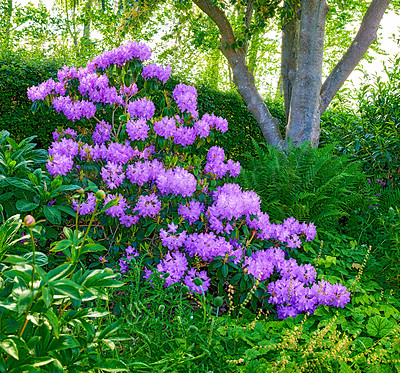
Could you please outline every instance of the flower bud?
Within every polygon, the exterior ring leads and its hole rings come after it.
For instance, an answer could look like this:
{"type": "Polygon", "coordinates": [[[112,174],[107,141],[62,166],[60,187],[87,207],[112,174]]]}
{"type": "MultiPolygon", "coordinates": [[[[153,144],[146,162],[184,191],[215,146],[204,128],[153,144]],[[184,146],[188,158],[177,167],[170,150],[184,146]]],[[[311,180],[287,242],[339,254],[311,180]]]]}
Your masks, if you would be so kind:
{"type": "Polygon", "coordinates": [[[95,195],[97,199],[103,200],[104,199],[105,199],[106,194],[105,193],[103,190],[98,190],[95,195]]]}
{"type": "Polygon", "coordinates": [[[159,312],[163,313],[165,310],[165,305],[161,304],[158,309],[159,311],[159,312]]]}
{"type": "Polygon", "coordinates": [[[201,286],[203,284],[203,280],[197,277],[193,280],[193,281],[196,286],[201,286]]]}
{"type": "Polygon", "coordinates": [[[189,288],[188,286],[183,286],[181,292],[182,290],[182,294],[184,295],[188,293],[190,289],[189,288]]]}
{"type": "Polygon", "coordinates": [[[34,217],[31,215],[27,215],[24,219],[24,223],[26,227],[32,227],[34,226],[36,222],[34,217]]]}
{"type": "Polygon", "coordinates": [[[196,326],[192,325],[190,327],[189,325],[188,331],[194,333],[195,333],[199,330],[198,329],[196,326]]]}
{"type": "Polygon", "coordinates": [[[85,189],[81,188],[77,190],[78,193],[82,195],[86,192],[83,190],[85,189]]]}
{"type": "Polygon", "coordinates": [[[220,307],[221,307],[223,303],[223,298],[219,296],[215,298],[214,301],[214,305],[219,308],[220,307]]]}

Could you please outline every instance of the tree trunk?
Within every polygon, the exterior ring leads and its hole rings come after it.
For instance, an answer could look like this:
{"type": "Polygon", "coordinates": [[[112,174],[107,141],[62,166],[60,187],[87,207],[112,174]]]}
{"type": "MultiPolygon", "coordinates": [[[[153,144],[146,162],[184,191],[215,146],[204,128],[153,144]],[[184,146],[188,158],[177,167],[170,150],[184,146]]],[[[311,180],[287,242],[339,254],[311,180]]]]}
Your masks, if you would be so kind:
{"type": "Polygon", "coordinates": [[[324,42],[326,16],[328,12],[328,8],[326,4],[326,0],[310,0],[302,2],[300,31],[299,35],[297,57],[297,65],[290,100],[290,107],[286,134],[286,138],[289,139],[297,146],[304,142],[311,141],[312,146],[318,146],[320,131],[320,97],[324,42]]]}
{"type": "MultiPolygon", "coordinates": [[[[281,73],[285,104],[285,109],[288,120],[286,131],[286,140],[282,139],[279,128],[279,121],[271,115],[255,84],[254,76],[246,64],[247,46],[247,35],[244,35],[245,44],[239,48],[236,36],[224,10],[216,5],[214,0],[192,0],[196,5],[213,20],[221,33],[220,50],[227,59],[232,75],[232,79],[251,114],[255,117],[267,142],[279,148],[286,148],[289,139],[298,146],[305,142],[310,141],[312,146],[318,146],[320,133],[320,117],[334,96],[361,59],[375,38],[380,21],[391,0],[372,0],[355,39],[346,53],[322,86],[322,68],[326,17],[329,9],[326,4],[326,0],[286,0],[287,4],[291,10],[283,19],[282,54],[282,68],[281,73]]],[[[253,8],[253,1],[248,1],[244,21],[244,25],[247,31],[251,23],[253,8]]]]}
{"type": "Polygon", "coordinates": [[[279,125],[279,120],[271,115],[255,84],[254,77],[250,72],[245,61],[245,56],[241,49],[235,51],[230,47],[222,51],[232,69],[233,79],[237,88],[238,92],[241,96],[246,104],[249,111],[254,116],[260,127],[264,137],[268,143],[280,148],[284,148],[285,144],[280,134],[279,125]]]}
{"type": "Polygon", "coordinates": [[[288,9],[284,19],[283,18],[282,35],[281,60],[281,87],[283,91],[286,118],[290,117],[289,116],[293,85],[296,73],[297,63],[298,45],[300,29],[300,16],[299,18],[300,7],[298,4],[298,0],[292,0],[287,3],[288,9]]]}
{"type": "Polygon", "coordinates": [[[285,147],[285,143],[280,135],[279,126],[279,120],[271,115],[264,101],[261,97],[256,87],[254,77],[250,72],[246,63],[246,53],[247,45],[243,48],[233,48],[236,43],[236,39],[231,25],[224,12],[210,0],[193,0],[195,4],[209,16],[217,25],[221,33],[220,50],[226,58],[232,70],[233,80],[250,113],[254,116],[259,125],[263,135],[266,141],[275,146],[281,148],[285,147]]]}

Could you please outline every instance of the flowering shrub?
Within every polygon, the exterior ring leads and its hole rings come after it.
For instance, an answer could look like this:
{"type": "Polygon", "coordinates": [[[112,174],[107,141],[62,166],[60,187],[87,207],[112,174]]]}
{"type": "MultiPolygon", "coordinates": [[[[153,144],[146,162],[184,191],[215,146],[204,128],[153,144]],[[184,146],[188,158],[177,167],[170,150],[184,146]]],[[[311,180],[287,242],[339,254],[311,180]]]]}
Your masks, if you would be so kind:
{"type": "Polygon", "coordinates": [[[143,67],[142,63],[150,58],[151,50],[142,43],[130,42],[125,45],[97,56],[83,68],[65,67],[58,72],[58,81],[51,79],[27,91],[34,106],[49,105],[72,121],[87,120],[96,122],[94,134],[79,134],[70,129],[54,134],[54,141],[50,147],[47,168],[51,176],[61,175],[86,189],[87,195],[70,203],[80,216],[91,214],[95,207],[94,192],[101,188],[107,192],[104,203],[105,215],[100,223],[114,228],[113,237],[120,228],[120,236],[125,237],[126,251],[119,262],[121,273],[126,273],[135,257],[147,254],[150,259],[145,261],[144,277],[149,278],[154,269],[166,276],[166,287],[182,282],[193,292],[207,291],[212,285],[222,292],[229,282],[237,289],[235,296],[237,302],[242,302],[249,290],[253,288],[255,302],[277,304],[280,319],[296,315],[301,312],[313,312],[319,304],[344,307],[351,295],[343,285],[317,281],[317,272],[310,264],[300,265],[289,257],[291,248],[299,248],[303,240],[313,240],[316,233],[314,224],[300,223],[293,218],[286,219],[281,225],[270,222],[267,214],[261,211],[259,196],[252,191],[244,191],[240,186],[229,181],[240,173],[240,163],[225,159],[224,149],[217,146],[210,147],[205,161],[191,155],[190,150],[199,138],[204,143],[218,131],[225,132],[229,129],[227,121],[212,114],[206,114],[200,118],[197,109],[197,92],[195,87],[178,84],[170,97],[165,91],[163,101],[155,105],[151,96],[169,77],[171,69],[152,64],[143,67]]]}

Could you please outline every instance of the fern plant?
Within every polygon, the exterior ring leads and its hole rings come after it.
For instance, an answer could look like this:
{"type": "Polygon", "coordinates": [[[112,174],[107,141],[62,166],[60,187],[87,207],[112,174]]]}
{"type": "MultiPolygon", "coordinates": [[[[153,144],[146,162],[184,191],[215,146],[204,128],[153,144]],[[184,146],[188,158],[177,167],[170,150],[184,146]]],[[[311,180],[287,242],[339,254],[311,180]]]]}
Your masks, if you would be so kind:
{"type": "Polygon", "coordinates": [[[334,144],[320,149],[313,148],[307,144],[300,147],[290,145],[288,151],[282,151],[265,144],[258,144],[253,140],[256,157],[250,156],[247,166],[240,175],[238,182],[244,189],[252,189],[259,194],[262,202],[262,209],[269,214],[271,221],[280,222],[288,217],[293,216],[300,221],[312,221],[321,229],[338,223],[340,218],[348,216],[361,201],[363,196],[352,191],[358,189],[365,179],[361,164],[357,162],[351,162],[347,156],[338,156],[334,154],[334,144]]]}

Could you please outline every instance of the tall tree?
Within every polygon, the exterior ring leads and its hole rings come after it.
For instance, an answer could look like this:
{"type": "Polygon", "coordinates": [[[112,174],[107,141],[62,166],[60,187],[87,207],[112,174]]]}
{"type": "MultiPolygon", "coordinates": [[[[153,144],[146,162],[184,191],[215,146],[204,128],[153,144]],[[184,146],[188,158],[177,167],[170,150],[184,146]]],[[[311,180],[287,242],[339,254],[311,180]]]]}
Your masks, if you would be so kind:
{"type": "MultiPolygon", "coordinates": [[[[367,7],[365,1],[360,1],[366,8],[358,31],[350,45],[323,83],[322,70],[324,59],[325,30],[329,8],[326,0],[285,0],[282,5],[281,0],[192,0],[215,24],[220,32],[220,50],[228,62],[233,74],[233,80],[248,109],[256,119],[267,142],[284,149],[289,139],[298,145],[309,140],[313,146],[318,146],[320,134],[320,118],[335,95],[360,61],[376,38],[379,25],[384,14],[392,0],[372,0],[367,7]],[[253,71],[254,57],[249,59],[249,44],[252,38],[259,36],[267,23],[276,14],[281,21],[281,75],[287,121],[286,134],[284,138],[281,137],[277,119],[273,117],[264,102],[256,86],[253,71]]],[[[348,13],[340,1],[332,1],[331,7],[335,7],[335,13],[348,13]]],[[[187,4],[190,0],[175,0],[178,7],[183,3],[187,4]]],[[[357,3],[350,1],[347,5],[357,3]]]]}

